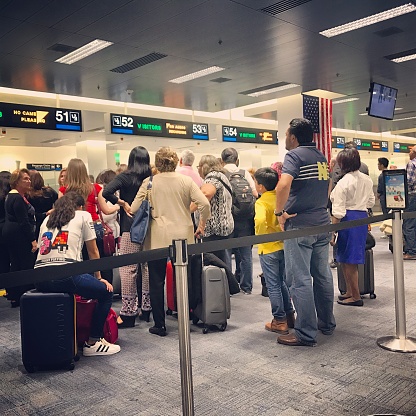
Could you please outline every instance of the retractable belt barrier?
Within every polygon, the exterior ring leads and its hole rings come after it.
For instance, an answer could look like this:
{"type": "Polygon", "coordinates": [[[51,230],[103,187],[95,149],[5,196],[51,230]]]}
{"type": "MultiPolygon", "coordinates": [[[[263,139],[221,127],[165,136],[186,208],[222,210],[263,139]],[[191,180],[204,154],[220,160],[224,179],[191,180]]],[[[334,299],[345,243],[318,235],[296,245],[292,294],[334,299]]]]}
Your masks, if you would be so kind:
{"type": "MultiPolygon", "coordinates": [[[[65,278],[70,276],[93,272],[99,270],[106,270],[137,263],[142,263],[169,257],[169,247],[144,251],[135,253],[109,257],[93,260],[89,260],[58,266],[44,267],[40,267],[36,269],[25,270],[0,274],[0,288],[5,287],[11,287],[65,278]]],[[[188,245],[188,254],[191,255],[215,251],[242,247],[275,241],[280,241],[307,236],[327,233],[358,226],[366,225],[394,218],[392,213],[385,215],[378,215],[361,219],[320,226],[297,229],[270,234],[250,236],[226,239],[188,245]]],[[[404,212],[403,219],[416,218],[416,212],[404,212]]]]}

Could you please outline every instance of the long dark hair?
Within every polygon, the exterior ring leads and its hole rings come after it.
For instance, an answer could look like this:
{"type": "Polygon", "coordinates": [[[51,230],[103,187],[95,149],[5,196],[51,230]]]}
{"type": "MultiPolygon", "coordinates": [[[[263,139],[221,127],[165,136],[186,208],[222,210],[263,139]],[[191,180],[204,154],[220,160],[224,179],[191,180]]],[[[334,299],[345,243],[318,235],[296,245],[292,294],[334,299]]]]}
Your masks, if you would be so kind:
{"type": "Polygon", "coordinates": [[[147,149],[142,146],[137,146],[131,150],[128,161],[128,167],[125,173],[131,175],[133,184],[136,185],[142,182],[143,180],[151,175],[150,161],[150,157],[147,149]]]}
{"type": "Polygon", "coordinates": [[[50,215],[46,225],[48,229],[54,229],[56,228],[60,230],[63,226],[67,225],[75,216],[75,211],[80,207],[84,206],[85,202],[84,198],[80,195],[74,192],[68,192],[55,202],[54,209],[50,215]]]}
{"type": "Polygon", "coordinates": [[[10,181],[11,173],[7,171],[1,171],[0,174],[0,199],[4,199],[11,189],[10,186],[10,181]]]}

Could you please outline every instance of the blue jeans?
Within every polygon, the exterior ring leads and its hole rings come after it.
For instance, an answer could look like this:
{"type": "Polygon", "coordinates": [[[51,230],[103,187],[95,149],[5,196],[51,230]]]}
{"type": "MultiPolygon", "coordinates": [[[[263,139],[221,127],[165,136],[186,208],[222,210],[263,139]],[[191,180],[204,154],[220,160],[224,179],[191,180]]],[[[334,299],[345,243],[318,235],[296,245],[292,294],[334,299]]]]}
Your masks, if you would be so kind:
{"type": "Polygon", "coordinates": [[[285,262],[283,249],[269,254],[260,254],[259,257],[268,292],[271,305],[272,313],[273,317],[278,320],[284,320],[287,314],[293,312],[293,307],[285,280],[285,262]]]}
{"type": "MultiPolygon", "coordinates": [[[[90,338],[97,340],[102,338],[104,324],[112,304],[113,292],[107,291],[106,285],[98,280],[90,274],[81,274],[59,280],[55,280],[46,282],[42,282],[37,285],[38,290],[44,292],[59,293],[63,292],[65,293],[76,294],[87,299],[97,299],[98,302],[94,311],[91,328],[90,338]]],[[[46,270],[51,270],[50,268],[46,270]]]]}
{"type": "MultiPolygon", "coordinates": [[[[402,228],[403,232],[405,245],[404,252],[411,255],[416,255],[416,218],[411,218],[409,219],[404,219],[402,228]]],[[[409,194],[409,201],[408,208],[403,211],[407,212],[416,211],[416,194],[409,194]]]]}
{"type": "MultiPolygon", "coordinates": [[[[333,313],[334,293],[333,279],[328,262],[330,234],[326,233],[317,235],[285,240],[284,244],[285,250],[286,279],[297,314],[295,325],[295,333],[298,339],[305,343],[315,344],[318,327],[322,332],[332,332],[336,325],[333,313]]],[[[289,226],[286,230],[295,229],[289,226]]]]}
{"type": "Polygon", "coordinates": [[[252,291],[253,283],[253,274],[252,251],[252,246],[248,246],[246,247],[240,247],[233,250],[238,251],[238,255],[235,256],[236,262],[238,258],[240,261],[240,288],[244,291],[252,291]]]}

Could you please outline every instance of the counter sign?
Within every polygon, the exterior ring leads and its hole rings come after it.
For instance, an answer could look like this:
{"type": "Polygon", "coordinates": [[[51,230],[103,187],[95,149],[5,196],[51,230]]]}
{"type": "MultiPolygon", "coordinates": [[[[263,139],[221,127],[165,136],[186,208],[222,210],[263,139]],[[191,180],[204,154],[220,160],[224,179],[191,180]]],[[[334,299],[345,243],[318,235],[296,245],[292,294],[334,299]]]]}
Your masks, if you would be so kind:
{"type": "Polygon", "coordinates": [[[250,128],[246,128],[230,126],[222,126],[223,141],[232,142],[254,143],[265,144],[278,144],[278,132],[274,130],[263,130],[250,128]]]}
{"type": "Polygon", "coordinates": [[[82,131],[81,111],[77,110],[46,107],[33,106],[17,104],[4,103],[0,103],[0,126],[6,127],[25,128],[72,131],[82,131]]]}
{"type": "Polygon", "coordinates": [[[181,121],[147,118],[116,114],[111,114],[111,133],[116,134],[123,134],[149,136],[157,137],[176,138],[188,139],[205,140],[209,140],[208,131],[208,125],[201,123],[194,123],[181,121]]]}

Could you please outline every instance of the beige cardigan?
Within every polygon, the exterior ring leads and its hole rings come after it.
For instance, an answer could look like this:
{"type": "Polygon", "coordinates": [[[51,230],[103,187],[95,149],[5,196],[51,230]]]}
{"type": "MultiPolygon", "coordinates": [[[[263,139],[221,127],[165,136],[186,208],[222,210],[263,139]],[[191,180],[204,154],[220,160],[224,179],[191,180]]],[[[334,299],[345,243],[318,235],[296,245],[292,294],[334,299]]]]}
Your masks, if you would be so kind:
{"type": "MultiPolygon", "coordinates": [[[[152,208],[150,226],[144,244],[144,250],[165,247],[171,245],[173,239],[187,239],[188,244],[194,243],[194,232],[190,209],[191,202],[195,203],[203,220],[207,220],[210,216],[210,204],[208,200],[190,177],[173,172],[159,173],[153,177],[151,195],[150,199],[152,208]]],[[[137,212],[146,194],[149,178],[143,181],[131,206],[132,212],[137,212]]]]}

